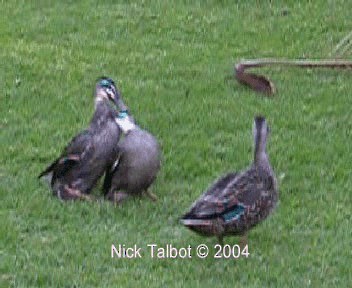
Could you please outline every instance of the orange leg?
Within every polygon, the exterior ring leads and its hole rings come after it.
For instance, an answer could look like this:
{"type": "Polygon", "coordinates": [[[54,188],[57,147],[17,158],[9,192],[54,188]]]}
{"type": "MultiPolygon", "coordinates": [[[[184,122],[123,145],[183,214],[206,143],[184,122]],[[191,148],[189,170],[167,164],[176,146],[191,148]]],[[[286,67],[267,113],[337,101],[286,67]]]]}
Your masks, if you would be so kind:
{"type": "Polygon", "coordinates": [[[244,249],[245,246],[248,245],[248,237],[246,232],[245,234],[241,236],[239,243],[239,245],[242,251],[243,248],[244,249]]]}
{"type": "Polygon", "coordinates": [[[129,195],[127,193],[123,192],[114,192],[110,191],[106,196],[106,199],[112,202],[117,205],[117,204],[121,204],[129,195]]]}
{"type": "Polygon", "coordinates": [[[158,201],[158,198],[155,194],[148,190],[146,190],[145,189],[144,194],[148,197],[154,202],[158,201]]]}
{"type": "Polygon", "coordinates": [[[223,237],[224,236],[220,235],[216,238],[218,238],[218,244],[222,246],[224,245],[223,238],[223,237]]]}

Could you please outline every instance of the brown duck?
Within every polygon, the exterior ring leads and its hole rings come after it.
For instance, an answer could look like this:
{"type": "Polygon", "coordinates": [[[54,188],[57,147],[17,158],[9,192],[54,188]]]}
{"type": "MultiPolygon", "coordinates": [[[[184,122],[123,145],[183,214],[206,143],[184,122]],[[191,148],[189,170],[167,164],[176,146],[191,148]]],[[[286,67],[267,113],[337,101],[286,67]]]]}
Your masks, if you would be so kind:
{"type": "Polygon", "coordinates": [[[120,130],[118,126],[115,122],[115,118],[117,114],[115,106],[125,109],[125,107],[113,80],[109,78],[103,77],[96,83],[95,96],[95,112],[88,128],[75,136],[65,148],[61,155],[40,174],[39,178],[43,176],[48,175],[51,180],[51,187],[54,195],[63,200],[89,199],[88,195],[96,184],[99,178],[103,175],[106,170],[109,170],[114,161],[114,156],[117,150],[117,145],[120,138],[120,130]]]}
{"type": "Polygon", "coordinates": [[[238,173],[236,172],[229,173],[219,179],[194,203],[189,212],[182,217],[181,221],[186,227],[204,236],[216,236],[222,245],[224,236],[234,235],[242,236],[241,241],[242,246],[247,242],[247,232],[252,228],[265,219],[274,209],[278,200],[278,193],[277,182],[266,152],[266,145],[269,129],[266,121],[264,117],[256,117],[254,121],[254,142],[255,148],[253,164],[247,170],[238,173]]]}

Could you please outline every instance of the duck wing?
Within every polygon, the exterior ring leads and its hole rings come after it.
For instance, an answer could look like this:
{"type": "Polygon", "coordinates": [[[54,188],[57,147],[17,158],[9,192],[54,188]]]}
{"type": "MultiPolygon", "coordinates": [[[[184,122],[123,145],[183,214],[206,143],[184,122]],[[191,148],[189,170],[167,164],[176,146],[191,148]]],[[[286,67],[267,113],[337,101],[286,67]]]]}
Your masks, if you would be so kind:
{"type": "Polygon", "coordinates": [[[231,188],[232,184],[238,177],[241,174],[236,172],[231,172],[222,177],[215,181],[199,199],[195,201],[190,210],[190,211],[183,216],[182,219],[209,219],[216,218],[229,208],[238,204],[238,201],[236,197],[233,197],[233,192],[231,188]]]}
{"type": "MultiPolygon", "coordinates": [[[[256,208],[262,199],[274,185],[274,181],[271,176],[267,177],[260,174],[254,167],[242,173],[229,174],[215,182],[192,206],[190,212],[186,214],[183,218],[188,220],[193,219],[214,219],[220,217],[226,222],[239,219],[242,215],[256,212],[256,208]]],[[[192,224],[192,221],[187,221],[188,224],[192,224]]]]}
{"type": "Polygon", "coordinates": [[[238,172],[231,172],[221,177],[214,182],[207,190],[203,195],[204,198],[204,196],[213,195],[220,195],[222,190],[224,189],[228,186],[230,182],[234,180],[239,174],[238,172]]]}
{"type": "Polygon", "coordinates": [[[91,132],[88,130],[84,130],[73,138],[70,142],[65,148],[62,154],[42,172],[39,174],[38,178],[53,172],[53,180],[61,175],[62,175],[72,167],[88,157],[93,153],[94,149],[93,138],[91,132]]]}

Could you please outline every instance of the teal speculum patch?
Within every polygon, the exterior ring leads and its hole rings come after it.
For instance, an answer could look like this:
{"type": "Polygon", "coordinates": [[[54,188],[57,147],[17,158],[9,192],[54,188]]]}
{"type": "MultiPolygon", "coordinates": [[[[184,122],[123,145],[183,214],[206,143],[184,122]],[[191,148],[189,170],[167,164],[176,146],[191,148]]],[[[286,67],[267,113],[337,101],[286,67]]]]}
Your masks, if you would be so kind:
{"type": "Polygon", "coordinates": [[[126,110],[122,111],[120,111],[117,117],[121,119],[123,119],[127,117],[128,115],[128,111],[126,110]]]}
{"type": "Polygon", "coordinates": [[[245,207],[241,205],[237,205],[234,209],[224,214],[223,215],[223,220],[224,218],[225,222],[229,222],[230,221],[239,219],[244,213],[245,211],[245,207]]]}

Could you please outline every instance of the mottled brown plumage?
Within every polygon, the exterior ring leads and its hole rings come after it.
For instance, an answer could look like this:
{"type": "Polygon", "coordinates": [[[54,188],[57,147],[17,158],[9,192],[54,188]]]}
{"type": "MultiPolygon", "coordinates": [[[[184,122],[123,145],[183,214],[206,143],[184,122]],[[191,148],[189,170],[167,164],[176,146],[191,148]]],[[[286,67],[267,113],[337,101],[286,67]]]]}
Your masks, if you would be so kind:
{"type": "Polygon", "coordinates": [[[254,124],[254,131],[255,151],[253,164],[246,170],[240,173],[232,172],[220,178],[194,203],[189,212],[184,215],[181,220],[183,224],[192,230],[204,236],[217,236],[221,243],[224,236],[231,235],[246,235],[247,231],[265,219],[274,209],[278,200],[278,194],[276,178],[270,165],[267,153],[265,148],[266,144],[268,129],[265,119],[262,117],[256,117],[254,124]]]}
{"type": "Polygon", "coordinates": [[[105,171],[111,167],[115,159],[114,157],[117,152],[117,146],[120,136],[120,130],[118,126],[115,122],[116,112],[115,105],[124,106],[120,97],[112,80],[104,77],[97,82],[95,96],[95,112],[88,128],[75,136],[65,148],[61,155],[38,176],[51,175],[51,186],[54,195],[63,200],[86,199],[91,190],[105,171]]]}

